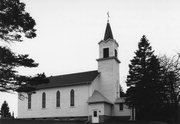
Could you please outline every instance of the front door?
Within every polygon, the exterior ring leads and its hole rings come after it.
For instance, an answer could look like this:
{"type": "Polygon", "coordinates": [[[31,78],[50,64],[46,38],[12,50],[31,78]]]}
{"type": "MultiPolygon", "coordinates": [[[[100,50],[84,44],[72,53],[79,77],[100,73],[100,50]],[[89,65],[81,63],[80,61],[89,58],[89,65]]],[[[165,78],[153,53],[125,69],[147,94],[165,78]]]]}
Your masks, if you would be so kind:
{"type": "Polygon", "coordinates": [[[92,117],[92,123],[99,123],[99,117],[98,110],[93,110],[92,117]]]}

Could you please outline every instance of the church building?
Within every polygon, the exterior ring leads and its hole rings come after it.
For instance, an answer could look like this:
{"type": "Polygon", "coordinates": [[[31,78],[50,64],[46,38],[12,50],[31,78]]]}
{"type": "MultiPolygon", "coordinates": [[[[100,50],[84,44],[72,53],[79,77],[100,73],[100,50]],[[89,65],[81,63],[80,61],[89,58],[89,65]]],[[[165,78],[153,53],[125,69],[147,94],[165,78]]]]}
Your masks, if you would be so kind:
{"type": "Polygon", "coordinates": [[[72,120],[79,119],[83,119],[93,123],[98,123],[103,122],[107,119],[112,117],[116,117],[129,120],[133,119],[134,112],[126,105],[123,97],[120,97],[119,67],[120,62],[118,58],[118,48],[119,46],[116,40],[114,39],[109,21],[108,20],[105,31],[104,37],[105,38],[98,43],[99,47],[99,58],[96,60],[98,64],[98,69],[92,71],[68,74],[64,75],[53,76],[49,77],[50,82],[46,84],[42,84],[37,87],[36,93],[32,94],[23,94],[27,99],[22,100],[18,98],[18,118],[31,119],[67,119],[72,120]]]}

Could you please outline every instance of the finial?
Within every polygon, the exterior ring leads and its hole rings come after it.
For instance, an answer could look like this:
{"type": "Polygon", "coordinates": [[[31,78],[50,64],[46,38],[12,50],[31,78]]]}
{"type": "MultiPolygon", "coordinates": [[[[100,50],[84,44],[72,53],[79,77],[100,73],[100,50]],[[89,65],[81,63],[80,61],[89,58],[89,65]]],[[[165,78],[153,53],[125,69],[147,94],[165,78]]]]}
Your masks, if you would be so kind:
{"type": "Polygon", "coordinates": [[[109,10],[107,13],[107,21],[109,24],[109,18],[110,18],[109,14],[109,10]]]}

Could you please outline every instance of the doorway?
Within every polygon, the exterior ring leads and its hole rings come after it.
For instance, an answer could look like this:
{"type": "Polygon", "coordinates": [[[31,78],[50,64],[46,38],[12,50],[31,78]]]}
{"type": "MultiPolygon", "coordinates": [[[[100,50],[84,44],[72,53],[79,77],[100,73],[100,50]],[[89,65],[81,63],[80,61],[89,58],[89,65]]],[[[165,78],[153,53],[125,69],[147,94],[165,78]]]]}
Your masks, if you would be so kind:
{"type": "Polygon", "coordinates": [[[92,117],[92,123],[99,123],[99,115],[98,110],[93,110],[92,117]]]}

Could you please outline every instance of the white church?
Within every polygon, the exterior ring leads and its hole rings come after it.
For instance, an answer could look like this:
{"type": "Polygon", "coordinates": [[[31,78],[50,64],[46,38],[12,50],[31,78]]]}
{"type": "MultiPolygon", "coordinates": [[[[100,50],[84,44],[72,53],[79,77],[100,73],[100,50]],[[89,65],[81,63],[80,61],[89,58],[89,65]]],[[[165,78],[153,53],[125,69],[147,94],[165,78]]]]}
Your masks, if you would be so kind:
{"type": "Polygon", "coordinates": [[[96,70],[85,72],[69,74],[49,77],[50,82],[46,84],[38,85],[36,93],[32,94],[22,94],[28,98],[23,100],[18,99],[18,118],[31,119],[67,119],[71,120],[76,119],[84,119],[90,122],[94,123],[98,123],[103,122],[108,119],[112,117],[116,117],[129,120],[134,120],[134,111],[126,106],[124,98],[120,96],[119,68],[120,62],[118,58],[118,44],[114,38],[111,29],[109,21],[108,20],[105,31],[104,39],[98,43],[99,47],[99,58],[96,60],[98,64],[98,70],[96,70]]]}

